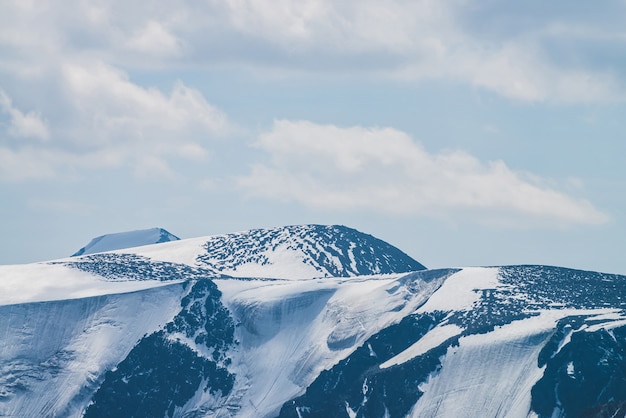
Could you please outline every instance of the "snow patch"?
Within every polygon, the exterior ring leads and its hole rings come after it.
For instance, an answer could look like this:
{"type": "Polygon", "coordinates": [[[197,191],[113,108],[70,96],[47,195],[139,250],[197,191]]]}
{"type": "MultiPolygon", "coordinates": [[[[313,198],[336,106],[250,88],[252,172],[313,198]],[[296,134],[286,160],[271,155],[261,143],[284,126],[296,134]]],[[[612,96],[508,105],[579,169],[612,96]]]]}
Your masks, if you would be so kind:
{"type": "Polygon", "coordinates": [[[470,268],[465,268],[449,277],[443,284],[418,311],[418,313],[426,313],[436,311],[466,311],[472,309],[473,306],[480,298],[482,290],[493,289],[497,287],[499,283],[497,268],[483,268],[474,267],[470,268]]]}
{"type": "Polygon", "coordinates": [[[531,387],[542,377],[543,369],[537,366],[537,357],[558,321],[572,311],[543,311],[540,315],[512,322],[486,334],[477,334],[461,337],[458,346],[450,347],[442,361],[440,370],[431,376],[428,381],[418,387],[424,393],[410,412],[409,417],[445,417],[472,418],[480,416],[491,417],[527,417],[530,411],[531,387]]]}
{"type": "Polygon", "coordinates": [[[570,361],[567,365],[567,369],[566,370],[567,374],[571,377],[574,377],[575,375],[575,370],[574,363],[570,361]]]}
{"type": "Polygon", "coordinates": [[[382,369],[401,364],[427,352],[431,349],[437,347],[449,338],[459,335],[464,329],[455,324],[449,324],[447,325],[437,326],[431,330],[419,340],[411,346],[399,354],[383,363],[378,366],[382,369]]]}

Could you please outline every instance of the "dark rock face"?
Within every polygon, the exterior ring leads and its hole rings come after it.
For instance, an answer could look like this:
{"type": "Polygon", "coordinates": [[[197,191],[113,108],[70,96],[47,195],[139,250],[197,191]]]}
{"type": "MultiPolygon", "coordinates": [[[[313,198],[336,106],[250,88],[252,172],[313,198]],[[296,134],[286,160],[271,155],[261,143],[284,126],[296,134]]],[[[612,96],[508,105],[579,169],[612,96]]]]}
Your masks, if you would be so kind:
{"type": "Polygon", "coordinates": [[[586,410],[580,414],[579,418],[613,418],[626,416],[626,401],[614,401],[591,408],[586,410]]]}
{"type": "Polygon", "coordinates": [[[206,253],[196,258],[199,263],[216,272],[234,269],[243,264],[256,263],[264,265],[272,262],[266,254],[279,248],[298,252],[302,258],[302,262],[311,266],[319,272],[319,277],[346,277],[360,275],[397,273],[424,270],[424,266],[397,248],[372,236],[344,226],[303,225],[269,229],[260,229],[213,237],[205,245],[206,253]]]}
{"type": "Polygon", "coordinates": [[[205,279],[196,282],[181,303],[182,310],[164,329],[144,337],[115,369],[106,373],[103,383],[95,394],[84,417],[172,417],[178,408],[182,408],[198,391],[208,392],[217,396],[225,397],[231,392],[236,378],[228,370],[229,361],[225,353],[234,343],[234,323],[227,310],[220,302],[221,293],[212,281],[205,279]],[[196,345],[196,349],[182,341],[179,336],[190,338],[196,345]]]}
{"type": "Polygon", "coordinates": [[[532,387],[532,408],[541,417],[551,417],[555,409],[561,410],[567,417],[594,416],[611,413],[607,416],[617,416],[617,412],[624,409],[626,398],[626,326],[608,330],[602,329],[595,332],[575,332],[571,334],[571,340],[553,356],[545,360],[544,364],[538,364],[546,367],[543,377],[532,387]]]}
{"type": "Polygon", "coordinates": [[[232,387],[232,377],[223,369],[218,369],[214,363],[201,357],[187,346],[178,342],[169,341],[162,331],[146,337],[137,345],[115,371],[108,372],[102,385],[93,398],[92,403],[86,411],[85,417],[171,417],[177,407],[182,407],[196,392],[205,378],[207,381],[208,390],[215,391],[223,389],[227,394],[232,387]]]}
{"type": "Polygon", "coordinates": [[[234,322],[229,312],[220,301],[221,293],[212,281],[206,279],[198,281],[194,284],[189,294],[183,298],[181,302],[182,310],[165,328],[169,335],[180,333],[193,340],[195,344],[205,347],[212,352],[212,359],[217,362],[226,361],[225,352],[234,342],[234,322]]]}

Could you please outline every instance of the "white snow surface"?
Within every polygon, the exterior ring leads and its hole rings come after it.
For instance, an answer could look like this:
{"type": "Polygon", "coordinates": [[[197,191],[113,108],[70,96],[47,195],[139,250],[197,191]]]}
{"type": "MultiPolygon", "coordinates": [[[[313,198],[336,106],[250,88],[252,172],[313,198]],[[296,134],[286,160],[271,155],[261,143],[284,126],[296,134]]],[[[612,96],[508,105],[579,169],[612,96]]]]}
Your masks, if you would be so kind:
{"type": "Polygon", "coordinates": [[[178,238],[164,230],[160,228],[151,228],[149,229],[139,230],[102,235],[93,239],[84,247],[79,250],[80,255],[84,255],[115,250],[131,248],[158,243],[165,235],[169,241],[178,240],[178,238]]]}
{"type": "Polygon", "coordinates": [[[281,245],[274,250],[261,253],[266,256],[269,261],[265,264],[261,264],[253,262],[245,263],[232,268],[227,268],[222,270],[223,273],[234,277],[255,277],[270,278],[293,279],[303,279],[320,277],[324,275],[313,265],[303,262],[303,257],[295,251],[290,249],[285,245],[281,245]]]}
{"type": "Polygon", "coordinates": [[[418,313],[423,313],[437,311],[466,311],[471,310],[475,302],[479,300],[482,290],[497,288],[499,281],[498,276],[499,268],[472,267],[462,269],[461,271],[449,277],[435,294],[419,309],[418,313]]]}
{"type": "Polygon", "coordinates": [[[184,264],[196,267],[198,266],[196,259],[199,255],[205,253],[205,249],[202,247],[206,244],[208,237],[198,237],[196,238],[191,238],[157,244],[143,246],[126,250],[112,251],[116,253],[131,253],[146,257],[156,261],[159,261],[184,264]]]}
{"type": "Polygon", "coordinates": [[[460,339],[458,347],[450,347],[442,362],[441,370],[433,374],[427,383],[421,385],[419,389],[424,393],[408,416],[415,417],[439,417],[472,418],[480,416],[489,417],[527,417],[530,411],[530,390],[544,371],[537,366],[537,356],[548,338],[557,318],[551,315],[547,315],[516,321],[486,334],[471,335],[460,339]]]}
{"type": "Polygon", "coordinates": [[[114,367],[125,358],[137,341],[146,334],[157,330],[173,317],[180,308],[180,300],[185,292],[182,285],[169,283],[165,286],[139,292],[48,302],[0,306],[0,416],[15,417],[80,417],[103,373],[114,367]]]}
{"type": "Polygon", "coordinates": [[[131,292],[157,287],[173,283],[152,280],[140,281],[112,282],[104,281],[100,277],[75,269],[67,267],[61,264],[35,263],[20,265],[0,265],[0,305],[72,299],[131,292]]]}
{"type": "Polygon", "coordinates": [[[460,334],[463,330],[462,328],[454,324],[447,324],[438,326],[429,331],[429,332],[408,348],[394,357],[381,364],[378,366],[382,369],[401,364],[427,352],[431,349],[438,346],[448,339],[460,334]]]}
{"type": "Polygon", "coordinates": [[[324,279],[289,281],[261,281],[216,280],[225,303],[241,323],[236,335],[241,345],[229,355],[233,360],[233,371],[239,377],[229,401],[242,405],[236,416],[270,417],[277,414],[283,403],[302,393],[324,369],[328,369],[362,345],[366,339],[412,312],[421,304],[441,285],[441,281],[413,283],[411,288],[401,280],[404,275],[388,275],[380,277],[360,277],[348,279],[324,279]]]}
{"type": "MultiPolygon", "coordinates": [[[[274,249],[262,251],[259,254],[267,258],[267,263],[248,262],[231,267],[214,268],[216,272],[234,277],[273,278],[284,279],[310,279],[323,276],[313,265],[305,263],[303,255],[296,251],[287,248],[284,244],[274,249]]],[[[187,264],[196,267],[210,268],[211,261],[217,264],[218,259],[208,260],[209,266],[205,263],[198,262],[198,256],[206,254],[205,246],[207,242],[220,236],[207,236],[163,243],[155,245],[149,245],[128,250],[114,251],[120,253],[131,252],[158,261],[187,264]]]]}

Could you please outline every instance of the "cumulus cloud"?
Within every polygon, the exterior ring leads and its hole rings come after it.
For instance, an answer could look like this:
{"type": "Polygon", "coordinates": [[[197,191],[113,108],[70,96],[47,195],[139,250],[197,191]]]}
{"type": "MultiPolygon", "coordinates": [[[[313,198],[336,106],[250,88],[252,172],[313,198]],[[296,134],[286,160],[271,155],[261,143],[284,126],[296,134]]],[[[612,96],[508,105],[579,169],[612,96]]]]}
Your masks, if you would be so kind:
{"type": "MultiPolygon", "coordinates": [[[[3,81],[0,108],[6,122],[0,127],[9,137],[37,139],[46,144],[37,157],[43,170],[30,170],[35,178],[48,169],[57,173],[58,161],[78,167],[90,159],[98,167],[131,167],[139,177],[155,173],[173,177],[172,158],[203,162],[212,150],[207,140],[228,135],[232,127],[226,115],[210,103],[188,80],[176,82],[170,89],[145,86],[128,75],[145,71],[231,66],[239,68],[302,72],[348,73],[353,77],[402,80],[410,84],[434,79],[475,86],[516,100],[573,103],[625,100],[624,79],[610,62],[597,68],[586,65],[580,48],[572,49],[576,66],[550,59],[555,46],[574,36],[581,46],[586,41],[624,43],[604,21],[580,25],[584,16],[561,18],[559,14],[531,15],[513,30],[490,32],[489,24],[502,18],[497,13],[481,9],[481,15],[470,17],[477,7],[460,0],[391,0],[383,4],[376,0],[351,1],[339,0],[251,0],[148,2],[138,4],[65,0],[60,3],[44,0],[36,2],[9,1],[0,3],[0,42],[3,46],[0,73],[3,81]],[[38,106],[27,105],[30,92],[37,88],[38,106]]],[[[2,146],[5,160],[17,161],[29,149],[14,144],[2,146]]]]}
{"type": "MultiPolygon", "coordinates": [[[[0,3],[0,42],[2,46],[0,65],[0,155],[4,166],[0,169],[0,180],[17,181],[48,178],[81,170],[127,168],[140,177],[160,176],[173,177],[177,175],[173,161],[206,162],[211,153],[211,140],[229,136],[234,130],[226,114],[211,104],[199,90],[182,81],[171,81],[171,87],[144,85],[129,75],[129,68],[153,68],[156,64],[161,68],[171,59],[179,57],[185,50],[185,41],[178,34],[184,27],[177,9],[163,6],[156,2],[149,7],[102,2],[69,1],[62,4],[45,0],[38,2],[9,1],[0,3]],[[31,139],[27,141],[8,140],[11,138],[31,139]]],[[[192,8],[180,4],[183,15],[192,8]]]]}
{"type": "Polygon", "coordinates": [[[0,90],[0,110],[9,116],[8,129],[9,134],[16,137],[33,138],[43,140],[49,139],[50,133],[47,124],[42,118],[40,114],[32,111],[25,113],[14,106],[11,99],[4,91],[0,90]]]}
{"type": "Polygon", "coordinates": [[[394,214],[438,214],[459,209],[495,212],[538,219],[556,220],[565,224],[600,224],[607,221],[609,217],[584,200],[577,199],[544,185],[538,177],[521,175],[509,169],[503,161],[482,162],[468,153],[457,151],[430,153],[406,133],[390,128],[339,127],[332,125],[320,125],[306,121],[276,120],[272,130],[261,134],[255,145],[269,154],[270,163],[253,165],[250,174],[239,179],[239,186],[251,196],[297,202],[306,206],[323,209],[370,210],[394,214]]]}
{"type": "Polygon", "coordinates": [[[41,115],[33,112],[24,113],[15,107],[6,93],[0,91],[0,109],[10,116],[6,132],[14,136],[29,137],[43,140],[38,148],[26,144],[16,143],[0,145],[0,157],[2,164],[0,179],[14,181],[48,178],[73,170],[118,168],[127,167],[139,177],[176,177],[170,163],[174,159],[201,162],[206,161],[210,154],[210,141],[228,136],[234,129],[226,114],[209,103],[201,92],[177,81],[169,93],[153,87],[144,87],[134,83],[124,71],[105,63],[64,63],[58,73],[58,83],[63,86],[63,97],[57,97],[57,126],[53,136],[41,115]]]}
{"type": "Polygon", "coordinates": [[[176,135],[197,129],[207,134],[216,136],[225,135],[230,128],[226,115],[206,101],[203,95],[197,90],[188,87],[181,82],[177,82],[169,95],[155,88],[146,88],[133,83],[124,72],[105,63],[83,65],[67,64],[63,66],[63,79],[66,85],[68,96],[76,110],[84,115],[83,120],[88,120],[95,135],[106,141],[119,136],[126,137],[130,136],[151,139],[158,138],[165,139],[169,137],[172,142],[180,140],[176,135]]]}

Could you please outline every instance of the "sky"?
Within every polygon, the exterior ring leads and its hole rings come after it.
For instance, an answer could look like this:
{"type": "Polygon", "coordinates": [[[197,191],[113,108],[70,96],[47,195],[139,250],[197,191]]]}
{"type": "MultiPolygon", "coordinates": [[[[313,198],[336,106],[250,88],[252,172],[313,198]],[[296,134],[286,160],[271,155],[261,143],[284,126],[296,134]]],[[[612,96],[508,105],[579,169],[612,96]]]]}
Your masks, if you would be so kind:
{"type": "Polygon", "coordinates": [[[430,268],[483,265],[546,264],[626,275],[626,25],[626,1],[398,0],[205,0],[201,1],[5,0],[0,5],[0,265],[64,258],[101,234],[160,226],[183,238],[294,224],[342,224],[376,236],[396,246],[430,268]]]}

